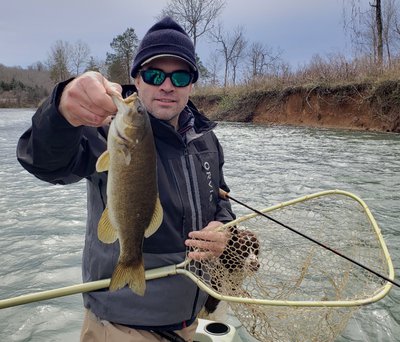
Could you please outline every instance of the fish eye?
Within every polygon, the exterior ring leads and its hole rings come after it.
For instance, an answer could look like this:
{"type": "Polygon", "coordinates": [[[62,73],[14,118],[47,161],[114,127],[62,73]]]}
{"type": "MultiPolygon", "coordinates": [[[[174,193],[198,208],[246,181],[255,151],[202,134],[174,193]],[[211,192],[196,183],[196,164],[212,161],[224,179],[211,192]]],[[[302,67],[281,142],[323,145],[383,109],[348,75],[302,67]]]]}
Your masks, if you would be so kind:
{"type": "Polygon", "coordinates": [[[142,104],[138,104],[137,107],[137,111],[138,113],[143,115],[146,114],[146,110],[144,106],[142,104]]]}
{"type": "Polygon", "coordinates": [[[147,111],[145,107],[140,99],[141,98],[137,98],[136,105],[136,109],[139,114],[143,115],[147,114],[147,111]]]}

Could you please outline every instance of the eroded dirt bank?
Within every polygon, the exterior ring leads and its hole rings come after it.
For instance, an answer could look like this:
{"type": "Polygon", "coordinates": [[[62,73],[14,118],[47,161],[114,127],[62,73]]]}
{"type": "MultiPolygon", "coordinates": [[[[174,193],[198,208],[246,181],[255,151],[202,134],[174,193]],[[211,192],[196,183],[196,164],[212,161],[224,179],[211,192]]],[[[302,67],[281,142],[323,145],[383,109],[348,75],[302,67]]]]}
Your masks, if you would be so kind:
{"type": "Polygon", "coordinates": [[[209,95],[195,95],[191,97],[201,111],[213,120],[298,125],[317,127],[344,128],[349,129],[394,132],[400,133],[400,81],[386,81],[378,84],[356,84],[334,87],[315,86],[287,88],[281,91],[274,91],[246,90],[241,92],[209,95]]]}

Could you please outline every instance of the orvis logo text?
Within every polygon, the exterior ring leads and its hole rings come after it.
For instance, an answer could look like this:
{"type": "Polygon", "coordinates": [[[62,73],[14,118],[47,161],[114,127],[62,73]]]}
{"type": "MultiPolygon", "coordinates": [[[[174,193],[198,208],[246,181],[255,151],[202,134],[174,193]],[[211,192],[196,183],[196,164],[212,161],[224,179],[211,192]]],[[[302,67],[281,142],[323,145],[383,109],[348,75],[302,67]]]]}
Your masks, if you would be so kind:
{"type": "Polygon", "coordinates": [[[211,167],[209,163],[208,162],[204,162],[203,166],[206,171],[207,178],[208,182],[209,192],[209,201],[212,202],[213,198],[213,194],[214,190],[212,182],[212,178],[211,167]]]}

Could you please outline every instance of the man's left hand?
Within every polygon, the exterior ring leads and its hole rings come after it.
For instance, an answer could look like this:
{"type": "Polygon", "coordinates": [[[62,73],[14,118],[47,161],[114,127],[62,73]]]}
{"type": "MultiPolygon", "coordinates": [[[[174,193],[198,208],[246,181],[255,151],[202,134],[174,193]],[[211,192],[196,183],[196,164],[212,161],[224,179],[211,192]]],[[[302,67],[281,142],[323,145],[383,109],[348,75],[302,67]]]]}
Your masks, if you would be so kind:
{"type": "Polygon", "coordinates": [[[186,246],[192,247],[192,251],[188,253],[188,257],[192,259],[197,260],[207,259],[213,257],[219,257],[223,252],[228,242],[229,238],[229,233],[225,231],[221,231],[217,228],[222,227],[223,223],[218,221],[211,221],[208,225],[201,230],[197,231],[193,231],[189,233],[189,238],[185,242],[186,246]]]}

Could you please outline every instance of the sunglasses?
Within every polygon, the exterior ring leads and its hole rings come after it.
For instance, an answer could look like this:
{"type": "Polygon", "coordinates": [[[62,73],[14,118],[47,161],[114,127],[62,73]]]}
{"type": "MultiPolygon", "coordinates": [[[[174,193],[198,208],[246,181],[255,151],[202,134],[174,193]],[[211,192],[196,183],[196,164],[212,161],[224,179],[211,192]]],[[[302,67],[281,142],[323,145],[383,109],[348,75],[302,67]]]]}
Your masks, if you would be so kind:
{"type": "Polygon", "coordinates": [[[168,76],[170,79],[172,84],[176,87],[184,87],[188,86],[191,82],[194,76],[191,72],[184,70],[179,70],[169,73],[163,71],[158,69],[149,69],[140,71],[140,75],[145,83],[155,86],[160,86],[165,80],[168,76]]]}

